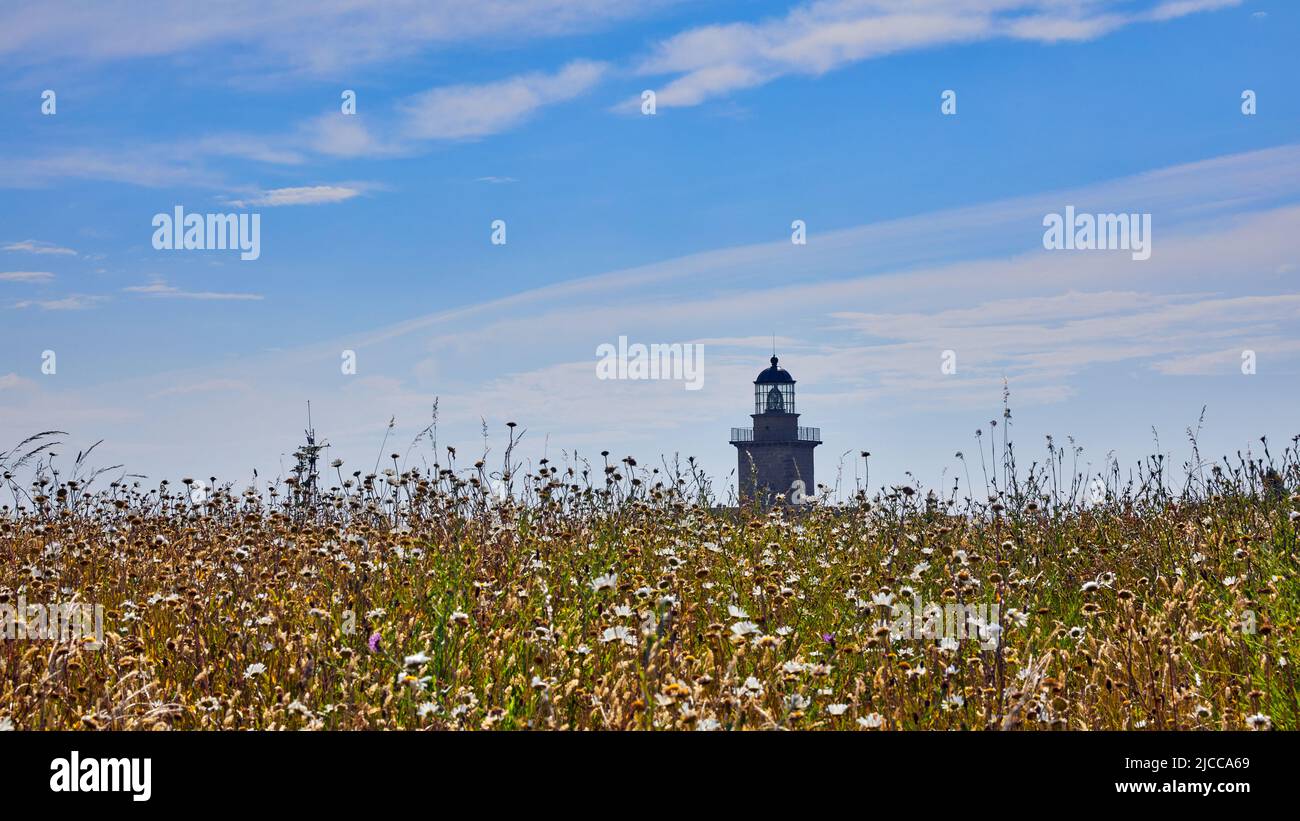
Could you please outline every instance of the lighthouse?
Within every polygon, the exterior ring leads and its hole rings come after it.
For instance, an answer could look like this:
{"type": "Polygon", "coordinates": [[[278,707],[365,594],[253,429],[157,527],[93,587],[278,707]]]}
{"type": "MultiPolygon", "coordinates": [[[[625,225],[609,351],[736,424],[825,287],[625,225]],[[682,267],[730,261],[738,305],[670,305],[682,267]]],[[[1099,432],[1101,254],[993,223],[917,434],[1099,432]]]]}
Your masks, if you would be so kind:
{"type": "Polygon", "coordinates": [[[769,367],[760,372],[754,383],[753,428],[732,428],[730,443],[737,448],[739,494],[742,502],[758,501],[765,505],[773,504],[776,494],[782,494],[788,504],[806,494],[811,497],[816,491],[814,475],[814,448],[821,443],[819,429],[800,426],[795,401],[795,379],[779,363],[778,356],[772,355],[769,367]]]}

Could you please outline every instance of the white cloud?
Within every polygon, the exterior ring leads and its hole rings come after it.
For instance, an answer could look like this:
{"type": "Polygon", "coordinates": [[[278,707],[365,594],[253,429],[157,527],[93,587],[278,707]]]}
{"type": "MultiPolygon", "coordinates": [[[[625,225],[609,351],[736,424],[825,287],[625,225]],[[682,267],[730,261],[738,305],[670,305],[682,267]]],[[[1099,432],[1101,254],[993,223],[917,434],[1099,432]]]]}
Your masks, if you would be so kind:
{"type": "Polygon", "coordinates": [[[60,149],[44,154],[26,155],[0,163],[0,188],[35,188],[47,185],[52,181],[64,179],[100,180],[149,187],[192,185],[214,188],[227,185],[223,176],[202,167],[203,154],[195,142],[142,146],[132,145],[120,148],[82,148],[60,149]]]}
{"type": "Polygon", "coordinates": [[[23,309],[34,307],[49,311],[69,311],[89,309],[107,300],[106,296],[74,294],[63,298],[48,300],[25,300],[14,303],[14,308],[23,309]]]}
{"type": "Polygon", "coordinates": [[[43,255],[70,255],[75,256],[77,252],[70,248],[62,247],[52,243],[29,239],[4,245],[0,250],[25,252],[43,255]]]}
{"type": "Polygon", "coordinates": [[[305,122],[298,128],[297,132],[302,143],[315,152],[330,157],[343,157],[399,155],[405,152],[402,147],[375,135],[366,125],[370,116],[359,114],[343,116],[336,112],[329,112],[305,122]]]}
{"type": "MultiPolygon", "coordinates": [[[[692,106],[716,96],[761,85],[786,75],[818,75],[850,64],[914,49],[1009,37],[1045,42],[1089,40],[1134,23],[1160,21],[1239,4],[1241,0],[1183,0],[1160,3],[1140,11],[1119,0],[983,0],[821,0],[794,7],[783,16],[759,22],[701,26],[662,40],[638,68],[641,75],[671,75],[671,79],[657,93],[658,106],[692,106]]],[[[640,103],[636,99],[621,106],[630,109],[640,103]]]]}
{"type": "Polygon", "coordinates": [[[1170,357],[1154,364],[1156,371],[1166,375],[1199,376],[1233,373],[1239,369],[1243,362],[1242,354],[1246,351],[1264,352],[1265,363],[1256,363],[1256,367],[1268,368],[1277,363],[1295,358],[1300,352],[1300,340],[1284,338],[1257,333],[1253,333],[1233,346],[1199,353],[1170,357]]]}
{"type": "Polygon", "coordinates": [[[1243,0],[1164,0],[1148,13],[1137,15],[1140,19],[1160,21],[1173,19],[1195,13],[1216,10],[1240,5],[1243,0]]]}
{"type": "MultiPolygon", "coordinates": [[[[403,99],[390,110],[345,116],[330,112],[299,125],[294,140],[310,150],[329,157],[399,157],[419,153],[427,142],[472,139],[499,133],[521,125],[542,108],[574,99],[591,90],[607,72],[607,64],[577,59],[552,72],[528,72],[485,83],[438,86],[403,99]]],[[[482,181],[498,182],[515,181],[508,177],[482,177],[482,181]]]]}
{"type": "Polygon", "coordinates": [[[166,0],[139,0],[118,4],[90,4],[68,0],[47,0],[32,7],[0,9],[0,54],[10,66],[70,61],[97,62],[191,54],[203,49],[234,45],[240,48],[241,60],[222,62],[227,71],[265,78],[268,72],[334,76],[359,66],[404,58],[439,45],[478,41],[515,42],[595,30],[621,20],[643,16],[677,0],[474,0],[392,0],[377,4],[338,0],[304,3],[297,0],[235,0],[223,4],[177,3],[166,0]]]}
{"type": "Polygon", "coordinates": [[[1052,14],[1042,14],[1023,17],[1008,21],[1005,31],[1010,36],[1021,39],[1050,43],[1066,41],[1084,41],[1094,39],[1121,28],[1130,22],[1128,18],[1115,14],[1109,14],[1090,17],[1069,17],[1052,14]]]}
{"type": "Polygon", "coordinates": [[[233,206],[242,208],[252,206],[278,207],[283,206],[324,204],[341,202],[359,196],[362,192],[356,187],[319,185],[303,187],[290,187],[266,190],[252,198],[230,201],[233,206]]]}
{"type": "Polygon", "coordinates": [[[272,164],[299,165],[306,161],[306,156],[287,139],[248,134],[232,133],[225,133],[204,137],[190,143],[187,152],[192,155],[223,157],[234,157],[272,164]]]}
{"type": "Polygon", "coordinates": [[[13,271],[11,272],[0,272],[0,281],[7,282],[36,283],[46,283],[54,280],[54,274],[46,272],[13,271]]]}
{"type": "Polygon", "coordinates": [[[146,285],[136,286],[129,286],[123,289],[125,292],[157,298],[170,298],[213,301],[254,301],[263,299],[262,294],[237,292],[184,291],[161,280],[156,280],[146,285]]]}
{"type": "MultiPolygon", "coordinates": [[[[296,166],[319,158],[401,157],[419,154],[430,141],[462,140],[488,136],[519,126],[545,107],[573,99],[592,89],[606,73],[607,64],[576,59],[552,73],[538,72],[520,74],[487,83],[438,86],[407,98],[391,109],[364,116],[330,112],[306,120],[281,135],[224,134],[166,144],[119,148],[78,148],[19,158],[0,165],[0,187],[20,188],[39,187],[60,179],[93,179],[151,187],[192,186],[230,190],[234,188],[223,175],[207,167],[213,159],[232,156],[270,164],[296,166]]],[[[363,185],[345,184],[271,189],[254,196],[231,200],[238,205],[282,206],[339,202],[364,192],[363,185]]]]}
{"type": "Polygon", "coordinates": [[[474,85],[457,85],[435,88],[412,97],[399,107],[403,118],[402,131],[407,138],[421,140],[474,138],[500,132],[517,125],[542,107],[574,98],[588,91],[601,79],[607,67],[601,62],[574,61],[552,74],[538,73],[521,74],[501,81],[474,85]]]}
{"type": "Polygon", "coordinates": [[[1235,374],[1235,366],[1209,368],[1223,364],[1206,350],[1235,341],[1236,357],[1252,344],[1267,348],[1272,355],[1286,355],[1300,349],[1293,345],[1281,348],[1267,341],[1300,315],[1300,294],[1288,293],[1237,297],[1114,291],[1088,292],[1068,291],[1062,294],[990,300],[964,307],[917,312],[835,314],[868,343],[860,351],[859,370],[891,377],[895,388],[905,388],[915,399],[915,392],[947,386],[934,378],[940,351],[955,350],[964,371],[989,378],[1008,376],[1022,385],[1066,387],[1081,370],[1097,365],[1129,362],[1167,374],[1235,374]]]}

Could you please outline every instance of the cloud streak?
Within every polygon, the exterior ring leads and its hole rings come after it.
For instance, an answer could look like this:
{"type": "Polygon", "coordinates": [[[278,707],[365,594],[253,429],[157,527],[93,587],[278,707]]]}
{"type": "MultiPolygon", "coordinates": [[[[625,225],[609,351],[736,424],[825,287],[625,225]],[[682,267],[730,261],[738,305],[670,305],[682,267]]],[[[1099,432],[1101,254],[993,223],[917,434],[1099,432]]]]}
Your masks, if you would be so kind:
{"type": "MultiPolygon", "coordinates": [[[[222,134],[140,148],[75,148],[17,159],[0,166],[0,188],[38,188],[63,179],[98,180],[159,188],[187,185],[240,193],[225,174],[212,169],[213,162],[229,156],[288,169],[337,158],[398,158],[418,155],[435,143],[479,139],[520,127],[546,108],[578,98],[592,90],[607,75],[608,64],[576,59],[551,72],[528,72],[485,83],[438,86],[407,97],[373,115],[344,115],[336,110],[307,119],[279,134],[222,134]]],[[[231,203],[272,207],[340,202],[364,193],[362,185],[341,184],[284,187],[260,191],[254,196],[233,199],[231,203]]],[[[44,251],[14,246],[8,250],[44,251]]]]}
{"type": "Polygon", "coordinates": [[[328,204],[342,202],[358,196],[362,193],[358,188],[345,186],[316,185],[318,186],[290,187],[266,190],[251,198],[231,201],[231,205],[241,208],[252,206],[273,207],[328,204]]]}
{"type": "Polygon", "coordinates": [[[155,298],[183,299],[209,301],[255,301],[262,300],[264,296],[254,293],[230,292],[192,291],[182,290],[161,280],[156,280],[146,285],[123,287],[124,292],[155,298]]]}
{"type": "Polygon", "coordinates": [[[54,274],[47,272],[15,271],[9,272],[0,272],[0,282],[37,283],[47,283],[53,281],[54,274]]]}
{"type": "MultiPolygon", "coordinates": [[[[1108,0],[1083,0],[1077,3],[1054,0],[821,0],[794,7],[785,15],[763,21],[700,26],[662,40],[636,68],[641,75],[670,77],[666,85],[657,90],[657,105],[668,107],[689,107],[726,94],[763,85],[785,76],[816,76],[859,62],[923,48],[1005,38],[1050,42],[1091,40],[1132,24],[1172,20],[1186,15],[1238,5],[1241,0],[1180,0],[1158,3],[1133,12],[1131,4],[1108,0]]],[[[640,103],[629,101],[626,108],[640,103]]]]}
{"type": "Polygon", "coordinates": [[[590,90],[604,75],[606,67],[603,63],[588,61],[573,61],[552,74],[530,73],[487,84],[450,86],[432,89],[410,99],[400,106],[403,134],[413,140],[450,140],[480,137],[496,133],[516,126],[542,107],[572,99],[590,90]]]}
{"type": "Polygon", "coordinates": [[[4,245],[0,250],[15,252],[23,252],[41,255],[64,255],[75,256],[77,252],[73,249],[60,246],[52,243],[29,239],[4,245]]]}
{"type": "Polygon", "coordinates": [[[62,298],[46,300],[24,300],[16,302],[13,307],[17,309],[38,308],[45,311],[75,311],[86,310],[97,306],[106,301],[107,297],[96,295],[74,294],[62,298]]]}
{"type": "Polygon", "coordinates": [[[515,43],[601,29],[615,22],[645,16],[677,0],[643,0],[634,4],[618,0],[478,0],[474,4],[450,0],[393,0],[378,5],[350,0],[323,0],[308,4],[292,0],[236,0],[222,5],[146,0],[104,5],[62,0],[50,0],[32,7],[0,10],[0,54],[11,66],[73,61],[91,64],[170,57],[238,44],[247,56],[230,69],[265,78],[267,71],[318,77],[407,57],[435,47],[490,39],[515,43]]]}

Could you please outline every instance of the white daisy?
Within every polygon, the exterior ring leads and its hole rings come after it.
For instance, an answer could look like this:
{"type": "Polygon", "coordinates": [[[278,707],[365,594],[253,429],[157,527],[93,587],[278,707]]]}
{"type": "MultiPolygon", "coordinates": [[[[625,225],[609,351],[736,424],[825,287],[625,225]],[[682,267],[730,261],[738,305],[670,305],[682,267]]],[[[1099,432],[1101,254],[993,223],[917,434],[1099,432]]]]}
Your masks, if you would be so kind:
{"type": "Polygon", "coordinates": [[[746,621],[741,621],[731,626],[731,632],[739,637],[760,631],[758,626],[752,622],[746,621]]]}
{"type": "Polygon", "coordinates": [[[622,642],[631,646],[637,646],[637,638],[634,632],[621,625],[608,628],[603,631],[601,638],[601,643],[622,642]]]}
{"type": "Polygon", "coordinates": [[[1247,717],[1246,722],[1250,729],[1258,731],[1267,730],[1271,729],[1271,717],[1267,715],[1260,713],[1247,717]]]}

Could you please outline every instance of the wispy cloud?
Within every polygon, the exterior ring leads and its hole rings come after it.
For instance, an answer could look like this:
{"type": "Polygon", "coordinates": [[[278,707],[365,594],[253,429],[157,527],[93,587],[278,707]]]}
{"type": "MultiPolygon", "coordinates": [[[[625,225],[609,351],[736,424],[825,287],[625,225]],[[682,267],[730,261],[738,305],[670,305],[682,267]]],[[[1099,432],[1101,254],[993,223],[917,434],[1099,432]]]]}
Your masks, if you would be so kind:
{"type": "Polygon", "coordinates": [[[204,151],[193,141],[142,146],[128,143],[120,147],[104,146],[60,148],[43,153],[36,151],[0,164],[0,188],[39,188],[64,179],[105,181],[147,187],[164,187],[184,185],[218,188],[229,185],[224,176],[203,166],[204,157],[223,156],[219,150],[204,151]]]}
{"type": "Polygon", "coordinates": [[[224,133],[207,136],[194,141],[185,149],[187,154],[209,157],[232,157],[266,163],[286,165],[298,165],[307,161],[307,156],[289,138],[242,133],[224,133]]]}
{"type": "Polygon", "coordinates": [[[193,300],[224,301],[254,301],[263,299],[262,294],[236,292],[186,291],[171,285],[161,280],[155,280],[147,285],[131,286],[122,289],[126,292],[156,298],[188,299],[193,300]]]}
{"type": "Polygon", "coordinates": [[[572,99],[591,89],[606,72],[606,64],[590,61],[573,61],[554,73],[529,73],[486,84],[445,86],[429,90],[413,97],[399,107],[403,118],[403,133],[409,138],[418,140],[459,139],[487,136],[514,127],[542,107],[572,99]]]}
{"type": "MultiPolygon", "coordinates": [[[[251,197],[241,195],[248,187],[232,184],[225,173],[215,170],[215,161],[228,157],[281,166],[299,166],[324,159],[409,157],[427,150],[432,143],[476,139],[510,130],[524,124],[544,108],[574,99],[592,90],[607,72],[607,64],[577,59],[552,72],[528,72],[485,83],[438,86],[410,96],[389,107],[369,114],[344,115],[336,110],[315,116],[275,134],[223,134],[148,146],[73,148],[22,157],[0,165],[0,187],[21,188],[41,187],[63,179],[99,180],[150,187],[193,186],[234,192],[234,202],[271,207],[339,202],[364,193],[364,185],[350,184],[287,187],[261,191],[251,197]]],[[[514,180],[502,177],[485,179],[501,182],[514,180]]]]}
{"type": "MultiPolygon", "coordinates": [[[[1045,42],[1089,40],[1134,23],[1163,21],[1203,11],[1238,5],[1242,0],[1178,0],[1156,3],[1134,11],[1132,4],[1118,0],[1085,0],[1076,3],[1057,0],[927,0],[918,3],[899,0],[821,0],[794,7],[786,15],[759,22],[710,25],[693,28],[663,40],[638,67],[639,74],[672,78],[657,93],[658,106],[695,106],[710,98],[761,85],[788,75],[816,76],[853,63],[922,48],[1007,37],[1045,42]]],[[[638,100],[625,103],[629,108],[640,104],[638,100]]]]}
{"type": "Polygon", "coordinates": [[[1071,290],[1057,295],[1017,297],[940,310],[885,313],[833,313],[862,340],[849,358],[860,372],[873,373],[890,392],[905,391],[916,402],[918,392],[952,387],[933,378],[941,350],[955,351],[963,374],[993,380],[1006,376],[1022,386],[1069,387],[1073,377],[1091,366],[1127,362],[1168,374],[1235,374],[1242,350],[1259,347],[1277,358],[1287,358],[1298,349],[1293,344],[1281,349],[1272,344],[1300,313],[1300,294],[1287,293],[1244,297],[1117,291],[1080,292],[1071,290]],[[1229,343],[1236,352],[1230,361],[1208,356],[1229,343]]]}
{"type": "Polygon", "coordinates": [[[75,256],[77,252],[73,249],[60,246],[52,243],[29,239],[4,245],[0,250],[22,252],[45,255],[70,255],[75,256]]]}
{"type": "MultiPolygon", "coordinates": [[[[328,112],[299,124],[288,136],[272,142],[286,145],[289,153],[304,151],[328,157],[401,157],[420,153],[429,143],[480,138],[517,128],[546,107],[574,99],[592,90],[609,71],[606,63],[576,59],[551,72],[527,72],[484,83],[440,85],[401,99],[389,108],[351,115],[328,112]]],[[[509,178],[485,178],[496,182],[509,178]]]]}
{"type": "Polygon", "coordinates": [[[1182,376],[1203,376],[1230,373],[1241,367],[1243,360],[1243,353],[1248,350],[1254,352],[1257,357],[1262,353],[1264,357],[1263,363],[1257,363],[1257,367],[1269,368],[1296,357],[1300,352],[1300,340],[1282,337],[1260,331],[1252,333],[1248,341],[1249,345],[1238,344],[1205,352],[1172,357],[1156,362],[1154,367],[1160,374],[1182,376]]]}
{"type": "Polygon", "coordinates": [[[346,158],[359,157],[399,157],[409,153],[409,147],[396,141],[391,133],[391,113],[382,110],[373,116],[369,114],[342,115],[335,111],[325,113],[300,124],[294,131],[292,139],[310,151],[326,157],[346,158]]]}
{"type": "Polygon", "coordinates": [[[231,201],[231,205],[242,208],[250,206],[279,207],[286,206],[327,204],[341,202],[359,196],[362,192],[358,188],[343,186],[320,185],[303,187],[290,187],[266,190],[251,198],[231,201]]]}
{"type": "Polygon", "coordinates": [[[34,283],[46,283],[54,280],[54,274],[49,272],[12,271],[13,272],[0,272],[0,281],[9,282],[34,283]]]}
{"type": "Polygon", "coordinates": [[[293,0],[237,0],[222,6],[149,0],[107,5],[87,4],[70,0],[50,0],[33,7],[0,10],[0,53],[9,65],[37,65],[55,61],[106,62],[196,53],[202,50],[238,43],[245,56],[230,67],[233,71],[264,76],[268,71],[283,74],[324,75],[407,57],[434,46],[486,39],[519,42],[599,29],[613,22],[643,16],[677,0],[481,0],[470,4],[456,0],[393,0],[377,5],[340,0],[310,3],[293,0]]]}
{"type": "Polygon", "coordinates": [[[106,301],[107,297],[96,295],[73,294],[63,298],[47,300],[25,300],[14,303],[16,309],[37,308],[47,311],[72,311],[92,308],[106,301]]]}

